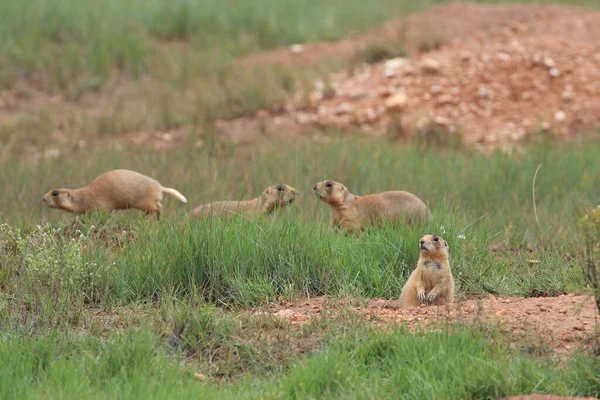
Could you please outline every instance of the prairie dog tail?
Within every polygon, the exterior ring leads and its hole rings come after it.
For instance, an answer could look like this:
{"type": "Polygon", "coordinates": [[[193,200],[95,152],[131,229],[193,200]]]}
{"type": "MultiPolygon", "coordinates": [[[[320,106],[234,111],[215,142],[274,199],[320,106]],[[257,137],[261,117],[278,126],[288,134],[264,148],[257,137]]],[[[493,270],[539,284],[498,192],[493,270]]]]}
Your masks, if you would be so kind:
{"type": "Polygon", "coordinates": [[[170,188],[162,187],[162,192],[171,196],[179,200],[184,203],[187,203],[187,201],[186,197],[176,190],[172,188],[170,188]]]}

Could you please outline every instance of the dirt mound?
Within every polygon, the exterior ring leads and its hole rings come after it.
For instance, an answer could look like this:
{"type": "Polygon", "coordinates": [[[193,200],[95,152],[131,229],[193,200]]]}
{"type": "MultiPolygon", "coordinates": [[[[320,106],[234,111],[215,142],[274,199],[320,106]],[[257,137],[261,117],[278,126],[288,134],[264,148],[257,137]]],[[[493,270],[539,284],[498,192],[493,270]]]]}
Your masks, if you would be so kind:
{"type": "Polygon", "coordinates": [[[449,321],[470,324],[483,324],[500,327],[501,331],[507,333],[515,343],[528,344],[534,347],[538,345],[550,346],[558,353],[567,353],[577,348],[590,346],[597,324],[597,314],[593,296],[579,296],[570,294],[556,297],[522,298],[496,298],[492,296],[486,299],[460,301],[448,307],[436,306],[400,310],[397,300],[372,300],[365,304],[350,300],[335,301],[325,297],[313,298],[307,301],[272,303],[267,307],[270,312],[295,324],[304,324],[317,314],[342,309],[348,309],[361,314],[379,326],[404,325],[411,329],[432,327],[449,321]]]}
{"type": "Polygon", "coordinates": [[[417,132],[462,132],[464,142],[489,149],[513,145],[525,141],[532,132],[544,131],[561,138],[571,138],[581,131],[592,131],[600,127],[600,13],[586,9],[554,6],[539,6],[452,4],[438,7],[389,24],[377,31],[336,43],[307,45],[302,48],[286,49],[248,58],[245,63],[255,66],[269,63],[308,65],[328,57],[340,56],[347,58],[366,48],[376,35],[387,37],[401,33],[406,48],[414,50],[411,57],[393,59],[377,64],[363,64],[353,70],[336,73],[314,83],[314,88],[300,91],[286,102],[283,114],[260,111],[257,118],[244,118],[233,121],[220,121],[218,125],[235,142],[252,141],[263,136],[293,136],[298,133],[335,128],[350,132],[358,128],[372,135],[391,134],[398,137],[412,136],[417,132]],[[424,43],[441,42],[441,48],[428,52],[418,51],[424,43]]]}

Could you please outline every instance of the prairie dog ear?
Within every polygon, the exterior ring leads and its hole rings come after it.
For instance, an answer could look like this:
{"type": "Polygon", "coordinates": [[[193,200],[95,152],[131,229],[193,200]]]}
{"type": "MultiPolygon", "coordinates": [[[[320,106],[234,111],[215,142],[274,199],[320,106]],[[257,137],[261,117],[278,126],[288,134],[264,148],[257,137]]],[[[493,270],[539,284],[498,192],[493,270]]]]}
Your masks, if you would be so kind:
{"type": "Polygon", "coordinates": [[[443,242],[445,247],[448,247],[448,245],[447,241],[444,240],[443,242]]]}

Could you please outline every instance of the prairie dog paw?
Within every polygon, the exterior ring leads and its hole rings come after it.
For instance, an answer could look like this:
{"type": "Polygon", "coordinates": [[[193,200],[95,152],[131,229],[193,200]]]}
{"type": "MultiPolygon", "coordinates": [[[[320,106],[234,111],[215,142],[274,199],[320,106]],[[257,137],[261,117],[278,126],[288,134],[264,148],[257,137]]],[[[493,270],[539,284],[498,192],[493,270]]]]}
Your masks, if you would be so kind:
{"type": "Polygon", "coordinates": [[[418,293],[417,296],[418,299],[421,303],[426,304],[427,300],[427,296],[424,291],[418,293]]]}
{"type": "Polygon", "coordinates": [[[437,294],[429,292],[425,297],[425,300],[429,303],[433,303],[433,302],[437,296],[435,295],[437,294]]]}

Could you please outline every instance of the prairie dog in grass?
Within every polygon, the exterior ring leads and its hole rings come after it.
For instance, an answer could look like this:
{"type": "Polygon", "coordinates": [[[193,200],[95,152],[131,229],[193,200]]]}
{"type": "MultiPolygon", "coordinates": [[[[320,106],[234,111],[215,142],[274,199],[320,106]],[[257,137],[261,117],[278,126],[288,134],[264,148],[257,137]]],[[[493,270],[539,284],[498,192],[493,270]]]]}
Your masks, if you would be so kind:
{"type": "Polygon", "coordinates": [[[219,201],[198,206],[192,210],[193,217],[198,217],[208,215],[213,215],[222,217],[240,214],[247,216],[264,215],[270,215],[277,210],[292,204],[297,195],[296,190],[288,185],[281,184],[268,187],[262,192],[260,196],[251,200],[239,201],[219,201]]]}
{"type": "Polygon", "coordinates": [[[43,196],[43,200],[47,206],[73,213],[82,214],[90,213],[96,209],[107,212],[125,209],[138,209],[143,211],[148,215],[154,214],[160,219],[163,194],[167,194],[187,204],[187,199],[175,189],[164,187],[156,180],[134,171],[122,169],[118,169],[103,173],[86,186],[78,189],[68,189],[64,188],[52,190],[43,196]]]}
{"type": "Polygon", "coordinates": [[[401,308],[414,307],[423,304],[429,304],[442,305],[451,303],[454,298],[454,282],[449,262],[449,248],[447,242],[439,236],[431,235],[426,235],[421,238],[419,243],[420,255],[416,269],[410,275],[402,290],[400,297],[401,308]]]}
{"type": "Polygon", "coordinates": [[[365,195],[356,195],[350,192],[343,184],[331,180],[327,180],[318,183],[313,187],[313,191],[321,200],[329,205],[332,225],[336,228],[340,228],[350,231],[359,231],[363,229],[366,223],[376,223],[380,224],[385,220],[397,220],[404,219],[410,222],[414,220],[428,218],[430,214],[422,200],[413,194],[405,191],[390,191],[365,195]]]}

